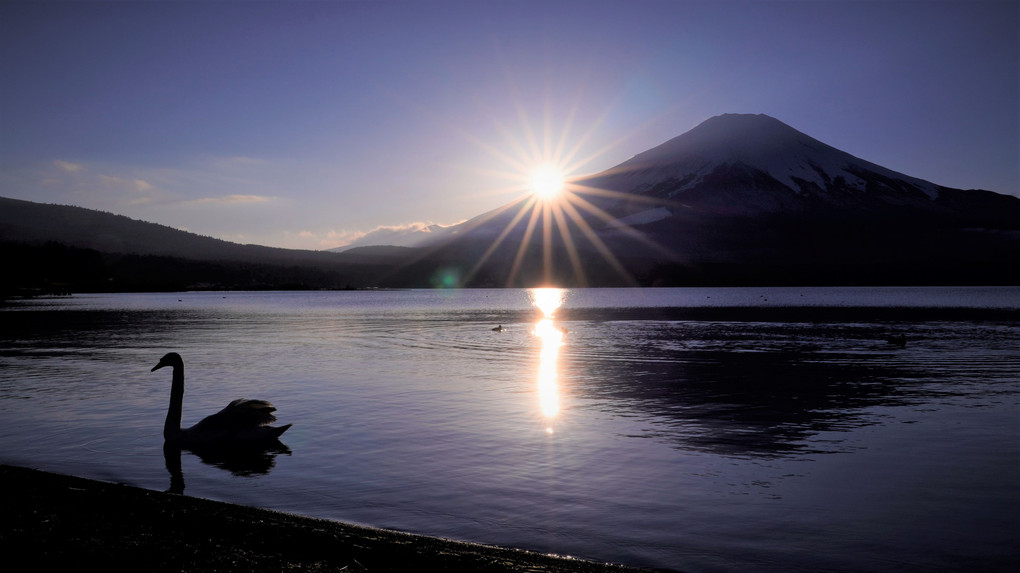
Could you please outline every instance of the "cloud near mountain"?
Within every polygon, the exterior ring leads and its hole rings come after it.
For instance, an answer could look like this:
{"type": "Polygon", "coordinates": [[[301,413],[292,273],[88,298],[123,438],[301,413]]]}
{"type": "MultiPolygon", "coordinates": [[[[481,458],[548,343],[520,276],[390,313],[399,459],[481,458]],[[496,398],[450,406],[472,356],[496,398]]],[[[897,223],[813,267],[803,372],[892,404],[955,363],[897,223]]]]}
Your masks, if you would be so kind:
{"type": "Polygon", "coordinates": [[[403,225],[388,226],[384,225],[357,236],[330,251],[341,252],[357,247],[382,245],[389,246],[422,246],[445,236],[448,232],[460,223],[446,226],[433,223],[416,222],[403,225]]]}

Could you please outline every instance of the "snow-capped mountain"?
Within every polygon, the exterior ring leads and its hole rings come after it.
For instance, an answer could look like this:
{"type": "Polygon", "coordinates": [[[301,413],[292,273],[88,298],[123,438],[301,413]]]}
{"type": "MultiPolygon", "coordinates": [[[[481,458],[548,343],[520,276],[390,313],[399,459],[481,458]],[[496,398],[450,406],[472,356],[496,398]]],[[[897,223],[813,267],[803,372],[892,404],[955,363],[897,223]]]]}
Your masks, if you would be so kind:
{"type": "Polygon", "coordinates": [[[655,168],[671,170],[672,174],[661,171],[656,178],[663,179],[662,175],[683,177],[686,181],[673,192],[694,188],[721,167],[741,165],[767,174],[799,195],[817,193],[840,181],[845,187],[864,192],[868,191],[868,182],[873,176],[901,180],[932,198],[938,197],[938,187],[929,182],[907,176],[863,160],[814,139],[767,115],[726,114],[709,119],[688,132],[639,155],[618,166],[619,171],[626,171],[655,168]]]}
{"type": "Polygon", "coordinates": [[[527,200],[516,201],[449,229],[446,249],[431,247],[444,264],[455,264],[458,257],[482,258],[489,284],[502,284],[502,275],[521,273],[532,258],[553,257],[552,268],[568,281],[577,279],[578,259],[589,267],[602,265],[601,279],[625,269],[642,284],[724,281],[755,282],[910,282],[977,281],[1002,260],[1020,257],[1020,199],[988,191],[952,189],[902,174],[834,148],[766,115],[728,114],[710,118],[693,129],[604,172],[576,182],[578,194],[588,203],[547,222],[519,215],[527,200]]]}
{"type": "Polygon", "coordinates": [[[592,187],[673,203],[676,209],[682,205],[720,215],[751,215],[786,213],[824,208],[839,209],[877,208],[910,206],[927,210],[939,208],[934,203],[945,189],[936,184],[896,172],[834,148],[766,115],[727,114],[711,118],[689,131],[584,182],[592,187]]]}
{"type": "MultiPolygon", "coordinates": [[[[765,216],[830,218],[876,216],[884,219],[940,216],[986,227],[989,218],[1002,224],[1015,216],[1020,217],[1020,199],[987,191],[951,189],[894,171],[832,147],[764,114],[725,114],[708,119],[686,133],[639,154],[613,168],[576,182],[579,187],[612,192],[612,196],[579,192],[587,200],[615,218],[609,223],[598,217],[587,217],[591,227],[609,232],[627,228],[662,227],[678,217],[689,223],[691,217],[761,217],[765,216]]],[[[423,246],[444,239],[498,235],[517,211],[520,202],[506,205],[461,224],[443,228],[441,232],[418,233],[397,238],[380,233],[362,238],[357,245],[392,244],[423,246]]]]}

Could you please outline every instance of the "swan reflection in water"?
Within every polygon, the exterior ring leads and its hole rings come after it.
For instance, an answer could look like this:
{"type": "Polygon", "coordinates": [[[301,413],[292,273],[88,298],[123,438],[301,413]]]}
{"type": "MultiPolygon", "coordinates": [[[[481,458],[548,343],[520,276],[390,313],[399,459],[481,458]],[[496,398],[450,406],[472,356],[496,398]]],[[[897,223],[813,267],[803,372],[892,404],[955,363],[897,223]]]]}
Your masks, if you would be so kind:
{"type": "Polygon", "coordinates": [[[542,317],[537,321],[533,334],[541,339],[542,343],[539,366],[537,386],[541,413],[548,423],[546,432],[553,433],[551,422],[560,412],[560,400],[558,384],[558,354],[565,332],[554,323],[554,313],[563,303],[566,291],[558,288],[536,288],[529,291],[533,303],[542,313],[542,317]]]}
{"type": "Polygon", "coordinates": [[[204,463],[228,471],[234,475],[245,477],[268,474],[275,465],[275,457],[280,454],[291,455],[291,449],[277,440],[271,442],[228,446],[213,444],[183,446],[170,442],[164,442],[163,451],[166,466],[171,478],[169,492],[183,494],[185,486],[181,460],[183,451],[187,451],[199,458],[204,463]]]}

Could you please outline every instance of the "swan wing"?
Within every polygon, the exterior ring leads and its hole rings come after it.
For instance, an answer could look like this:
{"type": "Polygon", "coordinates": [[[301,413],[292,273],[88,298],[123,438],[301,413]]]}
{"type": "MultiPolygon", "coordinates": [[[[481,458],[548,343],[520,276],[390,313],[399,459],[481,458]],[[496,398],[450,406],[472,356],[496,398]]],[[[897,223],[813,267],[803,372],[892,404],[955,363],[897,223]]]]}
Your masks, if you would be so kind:
{"type": "Polygon", "coordinates": [[[244,428],[251,428],[269,425],[277,420],[273,413],[276,409],[271,403],[261,400],[238,399],[231,402],[220,411],[207,417],[195,425],[192,429],[205,432],[237,430],[244,428]]]}

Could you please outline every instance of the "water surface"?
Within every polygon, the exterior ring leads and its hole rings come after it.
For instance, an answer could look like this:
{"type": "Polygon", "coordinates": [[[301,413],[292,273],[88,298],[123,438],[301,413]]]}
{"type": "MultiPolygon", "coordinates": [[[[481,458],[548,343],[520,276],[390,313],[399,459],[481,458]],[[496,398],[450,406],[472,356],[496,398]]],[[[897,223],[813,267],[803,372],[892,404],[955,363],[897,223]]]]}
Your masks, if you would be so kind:
{"type": "Polygon", "coordinates": [[[192,495],[395,529],[678,571],[1008,569],[1020,559],[1015,545],[1020,522],[1020,288],[586,289],[543,293],[516,289],[261,293],[241,292],[91,295],[9,302],[0,309],[0,462],[163,490],[173,487],[192,495]],[[167,350],[181,352],[187,365],[184,422],[188,426],[240,396],[275,402],[281,423],[295,424],[282,438],[286,449],[241,459],[182,451],[164,455],[161,432],[169,396],[169,371],[148,371],[167,350]]]}

